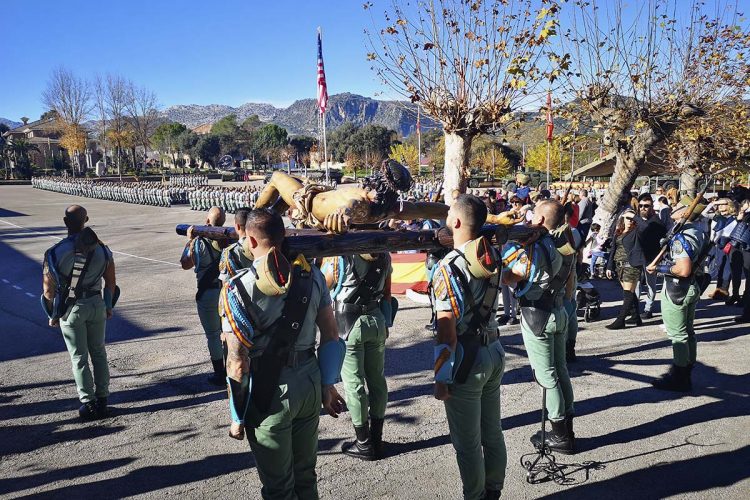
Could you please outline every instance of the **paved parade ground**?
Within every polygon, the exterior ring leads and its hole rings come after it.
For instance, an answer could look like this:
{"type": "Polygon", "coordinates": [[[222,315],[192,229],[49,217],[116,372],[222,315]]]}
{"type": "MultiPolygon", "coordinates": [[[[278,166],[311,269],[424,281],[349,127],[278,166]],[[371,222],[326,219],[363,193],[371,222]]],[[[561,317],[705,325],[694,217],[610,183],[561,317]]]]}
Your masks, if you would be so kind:
{"type": "MultiPolygon", "coordinates": [[[[161,208],[95,200],[36,190],[28,186],[1,186],[0,195],[0,497],[98,498],[179,495],[183,498],[259,498],[260,485],[248,444],[227,438],[229,417],[225,393],[205,381],[211,367],[195,307],[195,278],[193,272],[183,271],[177,263],[185,240],[174,232],[175,223],[203,223],[206,217],[183,206],[161,208]],[[62,220],[64,208],[75,202],[87,207],[91,226],[114,253],[122,296],[106,329],[111,378],[111,418],[80,424],[70,362],[59,329],[50,328],[39,304],[42,253],[66,233],[62,220]]],[[[581,325],[578,342],[579,361],[570,366],[576,398],[577,455],[556,457],[568,465],[574,485],[527,484],[519,457],[534,450],[527,437],[539,427],[541,390],[533,382],[518,326],[504,327],[501,339],[507,354],[502,396],[502,412],[508,455],[504,498],[750,498],[750,327],[733,322],[740,309],[702,299],[697,312],[698,363],[693,374],[694,392],[688,395],[658,391],[648,384],[671,363],[671,350],[658,315],[638,328],[607,332],[603,327],[616,313],[621,294],[614,282],[595,281],[605,300],[601,321],[581,325]]],[[[354,435],[349,416],[321,417],[318,471],[320,495],[326,499],[392,498],[405,499],[460,499],[461,484],[442,404],[432,397],[432,337],[424,328],[430,317],[429,307],[401,298],[401,309],[387,344],[386,365],[390,396],[383,439],[390,443],[388,459],[367,463],[342,455],[339,446],[354,435]]]]}

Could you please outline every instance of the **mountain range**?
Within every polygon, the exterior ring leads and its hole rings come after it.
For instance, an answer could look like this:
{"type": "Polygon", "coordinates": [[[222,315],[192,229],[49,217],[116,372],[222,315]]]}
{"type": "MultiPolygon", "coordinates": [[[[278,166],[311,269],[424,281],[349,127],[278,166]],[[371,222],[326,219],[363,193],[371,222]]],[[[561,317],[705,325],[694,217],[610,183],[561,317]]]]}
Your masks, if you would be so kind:
{"type": "MultiPolygon", "coordinates": [[[[181,123],[191,128],[215,122],[227,115],[235,114],[239,123],[255,113],[261,121],[274,123],[287,129],[290,134],[315,136],[318,132],[317,103],[315,99],[303,99],[296,101],[286,108],[278,108],[266,103],[247,103],[237,107],[217,104],[207,105],[179,105],[168,107],[161,112],[164,118],[181,123]]],[[[330,131],[348,121],[358,125],[379,124],[407,136],[416,130],[417,107],[410,102],[378,100],[350,93],[343,93],[330,96],[326,116],[326,127],[330,131]]],[[[438,127],[438,123],[427,117],[420,117],[421,125],[424,129],[438,127]]]]}
{"type": "Polygon", "coordinates": [[[21,123],[23,122],[17,122],[4,118],[0,117],[0,124],[2,124],[6,125],[10,128],[12,129],[18,127],[23,124],[21,123]]]}

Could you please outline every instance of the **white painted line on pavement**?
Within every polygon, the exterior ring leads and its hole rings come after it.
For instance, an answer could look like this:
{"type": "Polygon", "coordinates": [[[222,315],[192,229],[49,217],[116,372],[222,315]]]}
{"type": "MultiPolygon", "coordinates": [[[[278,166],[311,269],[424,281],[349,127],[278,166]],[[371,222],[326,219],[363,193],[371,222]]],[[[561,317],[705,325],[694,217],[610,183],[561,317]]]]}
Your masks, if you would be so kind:
{"type": "Polygon", "coordinates": [[[28,297],[32,297],[32,298],[36,296],[33,293],[27,292],[24,294],[28,296],[28,297]]]}
{"type": "Polygon", "coordinates": [[[7,284],[11,283],[10,282],[10,281],[6,279],[2,279],[3,282],[7,284]]]}
{"type": "MultiPolygon", "coordinates": [[[[180,264],[139,256],[123,252],[112,250],[113,253],[116,254],[147,261],[181,267],[180,264]]],[[[58,240],[64,239],[56,236],[43,232],[38,231],[22,226],[0,219],[0,222],[12,226],[37,234],[53,239],[58,240]]]]}
{"type": "Polygon", "coordinates": [[[17,290],[22,290],[22,287],[21,287],[17,285],[13,285],[13,288],[17,290]]]}

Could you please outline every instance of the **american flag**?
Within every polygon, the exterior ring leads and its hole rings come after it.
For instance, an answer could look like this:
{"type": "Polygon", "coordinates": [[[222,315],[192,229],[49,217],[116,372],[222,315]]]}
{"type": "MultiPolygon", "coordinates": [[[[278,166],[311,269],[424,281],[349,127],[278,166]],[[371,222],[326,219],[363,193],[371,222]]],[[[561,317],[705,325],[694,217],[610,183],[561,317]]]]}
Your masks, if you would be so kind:
{"type": "Polygon", "coordinates": [[[546,138],[550,143],[553,139],[553,135],[554,125],[552,117],[552,103],[551,94],[552,93],[548,92],[546,104],[547,110],[547,119],[546,130],[547,134],[546,138]]]}
{"type": "Polygon", "coordinates": [[[325,113],[327,107],[328,97],[324,66],[322,52],[322,35],[319,27],[317,40],[318,44],[318,53],[317,76],[317,102],[321,114],[325,113]]]}

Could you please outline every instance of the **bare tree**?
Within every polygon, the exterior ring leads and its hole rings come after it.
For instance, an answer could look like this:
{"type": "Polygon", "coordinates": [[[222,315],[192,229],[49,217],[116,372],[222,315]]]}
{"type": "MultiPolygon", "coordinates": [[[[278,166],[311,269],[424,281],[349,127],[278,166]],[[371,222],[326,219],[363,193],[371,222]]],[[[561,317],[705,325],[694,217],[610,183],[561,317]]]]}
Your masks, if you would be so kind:
{"type": "Polygon", "coordinates": [[[580,111],[603,131],[604,143],[612,148],[616,155],[616,165],[608,188],[595,217],[604,231],[608,230],[625,202],[633,183],[650,156],[656,154],[676,131],[747,88],[750,39],[734,4],[716,1],[711,12],[700,0],[648,0],[626,4],[622,1],[573,0],[561,22],[567,29],[562,39],[566,58],[571,58],[573,71],[567,71],[564,88],[569,99],[577,99],[580,111]]]}
{"type": "Polygon", "coordinates": [[[55,111],[60,119],[69,124],[81,125],[92,111],[91,92],[91,86],[86,80],[75,76],[71,71],[63,67],[58,67],[52,71],[46,87],[42,94],[42,102],[49,109],[55,111]]]}
{"type": "Polygon", "coordinates": [[[159,119],[158,110],[158,101],[155,93],[147,88],[134,85],[131,81],[126,87],[125,100],[125,109],[127,113],[130,126],[135,134],[136,141],[139,146],[143,148],[144,169],[150,145],[150,139],[154,132],[158,124],[159,119]]]}
{"type": "MultiPolygon", "coordinates": [[[[470,172],[469,165],[472,140],[478,135],[505,127],[512,117],[512,112],[531,96],[538,82],[555,77],[543,69],[549,67],[545,51],[552,36],[556,34],[558,5],[553,0],[475,0],[419,0],[415,2],[394,0],[385,15],[386,26],[373,34],[368,33],[372,51],[368,55],[377,74],[388,87],[421,106],[425,113],[442,124],[445,136],[444,191],[451,192],[454,188],[464,192],[470,172]]],[[[364,8],[371,8],[369,1],[364,8]]]]}
{"type": "Polygon", "coordinates": [[[109,116],[107,106],[107,88],[106,81],[101,75],[97,75],[95,79],[94,86],[95,93],[94,94],[95,99],[94,99],[96,111],[99,119],[99,132],[100,140],[103,150],[103,157],[105,172],[107,168],[107,123],[109,116]]]}
{"type": "Polygon", "coordinates": [[[82,124],[90,114],[92,110],[91,87],[87,81],[74,75],[71,71],[63,67],[57,67],[52,72],[46,88],[42,94],[42,102],[47,108],[56,112],[59,127],[62,132],[61,144],[66,148],[73,161],[74,168],[80,169],[80,155],[86,143],[86,134],[82,124]]]}
{"type": "Polygon", "coordinates": [[[123,149],[130,143],[130,133],[127,121],[127,116],[126,105],[129,83],[126,79],[118,75],[107,74],[104,91],[105,97],[106,112],[109,118],[109,124],[108,138],[115,148],[115,154],[118,174],[120,177],[122,173],[121,166],[123,149]]]}

